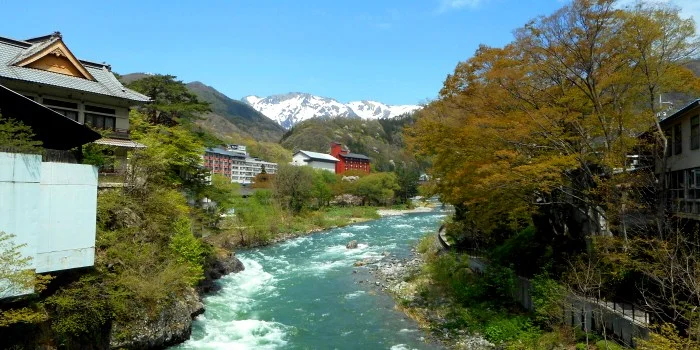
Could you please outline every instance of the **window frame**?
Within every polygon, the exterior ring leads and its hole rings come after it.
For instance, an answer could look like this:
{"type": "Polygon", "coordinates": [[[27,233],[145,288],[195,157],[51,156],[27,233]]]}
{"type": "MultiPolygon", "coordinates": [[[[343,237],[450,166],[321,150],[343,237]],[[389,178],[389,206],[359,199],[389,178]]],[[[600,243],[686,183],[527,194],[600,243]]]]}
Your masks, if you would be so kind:
{"type": "Polygon", "coordinates": [[[81,103],[65,99],[53,97],[49,97],[41,96],[41,104],[48,108],[49,108],[60,114],[61,114],[68,118],[77,122],[80,122],[80,104],[81,103]],[[53,104],[47,103],[47,100],[51,100],[53,101],[74,104],[75,108],[68,107],[64,106],[60,106],[53,104]],[[64,113],[67,112],[75,112],[75,118],[74,118],[64,113]]]}
{"type": "Polygon", "coordinates": [[[84,104],[84,116],[83,120],[85,125],[88,125],[99,130],[107,130],[116,131],[117,127],[116,126],[117,116],[116,109],[108,107],[104,107],[94,104],[84,104]],[[103,112],[90,110],[87,108],[93,108],[103,110],[110,110],[114,112],[114,114],[103,112]],[[93,123],[96,118],[102,118],[102,126],[96,125],[98,123],[93,123]],[[112,122],[112,127],[106,127],[108,117],[112,122]],[[90,118],[90,123],[87,122],[90,118]]]}
{"type": "Polygon", "coordinates": [[[683,149],[682,142],[683,138],[682,137],[683,132],[682,131],[682,125],[683,124],[679,123],[673,126],[673,153],[674,155],[678,155],[682,153],[683,149]]]}
{"type": "Polygon", "coordinates": [[[700,115],[696,115],[692,117],[691,116],[690,121],[691,128],[690,137],[690,149],[693,150],[700,149],[700,115]]]}

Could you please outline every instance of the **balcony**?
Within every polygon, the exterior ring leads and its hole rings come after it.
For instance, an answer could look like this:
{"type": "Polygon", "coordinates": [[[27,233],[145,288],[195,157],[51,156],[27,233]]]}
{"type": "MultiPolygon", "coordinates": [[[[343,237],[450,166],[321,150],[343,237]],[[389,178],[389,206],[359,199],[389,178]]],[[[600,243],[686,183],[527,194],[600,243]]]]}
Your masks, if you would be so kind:
{"type": "Polygon", "coordinates": [[[128,129],[115,128],[111,133],[109,133],[107,137],[118,139],[130,140],[130,133],[128,129]]]}

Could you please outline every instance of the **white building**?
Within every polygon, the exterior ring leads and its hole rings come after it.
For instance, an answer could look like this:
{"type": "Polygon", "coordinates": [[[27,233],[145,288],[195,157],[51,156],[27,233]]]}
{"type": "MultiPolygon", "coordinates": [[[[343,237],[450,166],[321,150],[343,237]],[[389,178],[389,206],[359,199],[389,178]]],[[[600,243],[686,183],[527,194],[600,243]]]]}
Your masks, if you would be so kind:
{"type": "Polygon", "coordinates": [[[255,176],[261,173],[264,167],[266,174],[276,174],[278,166],[277,163],[268,162],[260,159],[248,156],[242,161],[235,161],[231,167],[231,176],[232,182],[237,182],[241,184],[252,184],[255,176]]]}
{"type": "Polygon", "coordinates": [[[297,166],[310,166],[313,168],[326,170],[335,173],[335,165],[339,160],[331,155],[315,152],[301,150],[294,153],[292,163],[290,164],[297,166]]]}

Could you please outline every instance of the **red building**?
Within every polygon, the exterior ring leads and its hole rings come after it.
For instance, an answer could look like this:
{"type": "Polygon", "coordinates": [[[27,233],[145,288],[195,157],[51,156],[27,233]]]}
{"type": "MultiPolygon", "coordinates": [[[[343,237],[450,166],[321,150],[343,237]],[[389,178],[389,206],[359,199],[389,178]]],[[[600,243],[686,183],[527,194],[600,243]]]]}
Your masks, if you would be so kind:
{"type": "Polygon", "coordinates": [[[331,155],[339,160],[335,165],[335,174],[341,174],[349,170],[359,170],[370,174],[370,158],[365,155],[353,153],[350,153],[349,150],[345,149],[342,144],[334,142],[331,145],[331,155]]]}
{"type": "Polygon", "coordinates": [[[234,165],[238,165],[245,161],[246,157],[245,153],[229,151],[219,148],[209,148],[205,150],[204,161],[204,166],[213,172],[211,173],[223,175],[230,179],[232,176],[232,170],[234,165]]]}

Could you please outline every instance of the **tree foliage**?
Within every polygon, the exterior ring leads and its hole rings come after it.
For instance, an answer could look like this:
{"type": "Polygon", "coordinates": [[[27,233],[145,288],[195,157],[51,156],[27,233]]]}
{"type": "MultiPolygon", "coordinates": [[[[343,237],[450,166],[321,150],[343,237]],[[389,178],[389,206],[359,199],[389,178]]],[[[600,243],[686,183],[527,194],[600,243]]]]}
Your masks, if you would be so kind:
{"type": "Polygon", "coordinates": [[[279,168],[276,174],[273,187],[275,196],[282,207],[287,209],[291,212],[296,214],[301,212],[305,208],[309,206],[312,196],[314,171],[311,167],[301,166],[297,166],[282,164],[279,168]]]}
{"type": "MultiPolygon", "coordinates": [[[[31,257],[23,256],[21,250],[25,245],[15,243],[15,236],[0,231],[0,298],[5,297],[10,297],[21,296],[25,299],[44,290],[51,278],[50,276],[37,276],[31,266],[31,257]]],[[[0,328],[19,323],[27,323],[34,324],[46,320],[47,316],[41,305],[35,304],[22,307],[0,307],[0,328]]]]}
{"type": "Polygon", "coordinates": [[[409,132],[409,144],[418,156],[431,158],[430,191],[456,207],[455,222],[450,228],[460,231],[456,236],[491,249],[503,245],[524,226],[535,226],[537,246],[548,261],[533,269],[555,269],[573,290],[586,297],[621,296],[636,298],[660,319],[675,323],[681,332],[699,338],[697,305],[697,234],[665,212],[665,155],[668,144],[656,114],[663,109],[659,99],[662,94],[700,91],[700,80],[684,64],[699,52],[694,20],[680,18],[679,9],[669,4],[640,2],[622,9],[614,0],[575,0],[548,16],[538,17],[515,31],[515,39],[502,47],[479,46],[472,58],[458,64],[445,81],[438,98],[423,109],[409,132]],[[627,156],[644,154],[653,157],[650,167],[631,170],[627,156]],[[662,173],[653,174],[655,165],[662,173]]]}
{"type": "Polygon", "coordinates": [[[17,121],[11,118],[5,118],[0,113],[0,144],[4,150],[8,150],[19,153],[38,153],[42,150],[41,146],[42,142],[34,139],[34,134],[29,126],[24,125],[21,121],[17,121]]]}
{"type": "Polygon", "coordinates": [[[472,206],[483,203],[508,213],[515,221],[547,206],[581,216],[579,228],[569,227],[576,234],[605,233],[610,229],[601,223],[614,222],[615,213],[604,209],[619,204],[622,181],[634,181],[629,177],[612,177],[616,169],[626,169],[626,155],[637,153],[641,141],[637,136],[655,127],[658,92],[687,90],[698,86],[697,80],[682,64],[695,48],[693,21],[681,20],[677,9],[663,5],[652,7],[638,6],[631,10],[618,10],[611,0],[575,1],[549,16],[537,18],[515,32],[515,40],[501,48],[481,46],[472,58],[459,64],[446,81],[438,99],[424,109],[411,133],[411,144],[418,154],[432,157],[433,190],[447,202],[472,206]]]}
{"type": "Polygon", "coordinates": [[[140,79],[128,84],[128,87],[149,97],[152,101],[144,105],[141,109],[142,113],[146,116],[148,122],[155,125],[173,126],[194,121],[200,114],[209,111],[209,105],[199,100],[196,95],[190,92],[182,81],[176,80],[176,77],[172,75],[164,75],[156,74],[140,79]]]}
{"type": "Polygon", "coordinates": [[[382,205],[389,205],[393,200],[395,191],[399,189],[394,173],[374,173],[363,177],[356,181],[354,189],[354,194],[362,198],[363,204],[382,205]]]}

